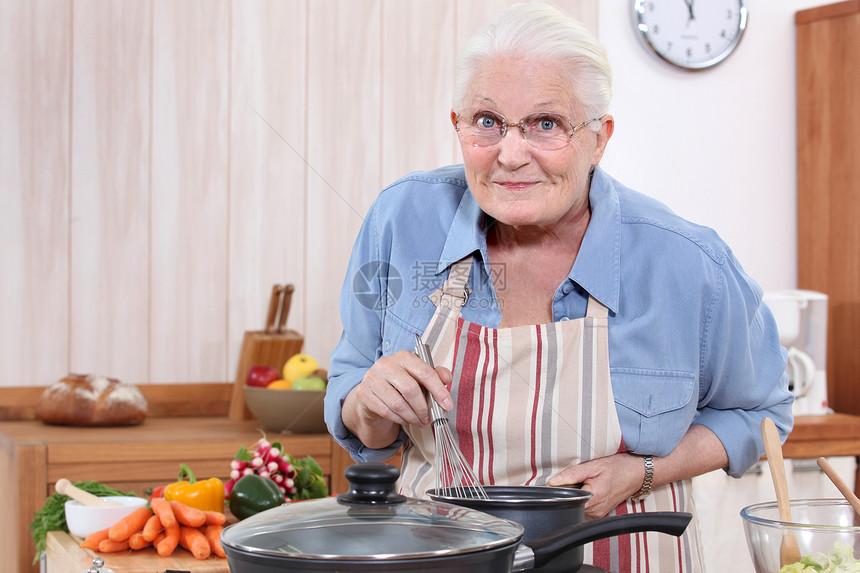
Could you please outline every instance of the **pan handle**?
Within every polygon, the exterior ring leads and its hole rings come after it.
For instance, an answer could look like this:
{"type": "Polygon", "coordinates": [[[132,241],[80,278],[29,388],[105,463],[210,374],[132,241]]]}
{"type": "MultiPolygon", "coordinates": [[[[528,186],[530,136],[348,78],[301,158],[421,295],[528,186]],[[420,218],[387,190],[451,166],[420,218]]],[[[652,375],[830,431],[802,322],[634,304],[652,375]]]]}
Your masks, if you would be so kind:
{"type": "Polygon", "coordinates": [[[692,518],[692,514],[683,512],[647,512],[639,514],[628,514],[597,519],[569,526],[557,531],[532,540],[527,545],[521,545],[517,552],[513,571],[521,571],[543,566],[562,553],[575,547],[608,537],[632,533],[651,531],[666,533],[675,536],[681,536],[692,518]]]}

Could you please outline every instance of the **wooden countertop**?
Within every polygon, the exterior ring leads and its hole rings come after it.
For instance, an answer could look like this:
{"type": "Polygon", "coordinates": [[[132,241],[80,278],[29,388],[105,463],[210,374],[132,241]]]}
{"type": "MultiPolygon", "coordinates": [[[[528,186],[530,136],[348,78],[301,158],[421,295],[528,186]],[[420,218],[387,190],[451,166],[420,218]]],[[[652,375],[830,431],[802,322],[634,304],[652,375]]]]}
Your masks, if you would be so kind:
{"type": "Polygon", "coordinates": [[[230,464],[241,446],[250,447],[262,436],[282,443],[284,451],[298,458],[312,456],[320,465],[334,492],[346,491],[343,467],[350,462],[348,454],[336,445],[328,434],[283,434],[263,431],[257,420],[234,420],[221,416],[149,417],[141,425],[121,427],[68,427],[47,425],[35,420],[0,421],[0,489],[12,494],[0,497],[0,571],[37,572],[31,564],[36,551],[28,530],[34,512],[41,508],[59,478],[75,481],[96,480],[121,490],[142,494],[149,488],[176,481],[180,463],[186,463],[199,477],[229,478],[230,464]]]}
{"type": "Polygon", "coordinates": [[[226,559],[211,557],[205,560],[197,560],[183,548],[177,548],[173,555],[166,557],[161,557],[151,548],[138,551],[128,551],[117,553],[103,554],[80,548],[80,539],[63,532],[56,531],[47,533],[47,573],[80,573],[89,569],[95,556],[101,556],[104,561],[104,567],[109,568],[116,573],[151,573],[172,570],[193,573],[229,573],[230,570],[226,559]]]}
{"type": "Polygon", "coordinates": [[[783,455],[787,458],[816,458],[820,456],[860,456],[860,416],[838,413],[833,414],[796,416],[793,429],[783,447],[783,455]]]}

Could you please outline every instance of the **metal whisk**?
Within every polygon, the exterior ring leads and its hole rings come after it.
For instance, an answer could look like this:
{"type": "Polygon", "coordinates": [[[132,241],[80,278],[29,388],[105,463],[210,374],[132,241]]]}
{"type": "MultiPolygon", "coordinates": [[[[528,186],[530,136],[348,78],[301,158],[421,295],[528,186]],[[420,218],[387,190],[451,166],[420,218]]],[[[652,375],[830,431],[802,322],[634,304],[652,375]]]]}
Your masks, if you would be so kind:
{"type": "MultiPolygon", "coordinates": [[[[434,465],[436,491],[451,497],[479,499],[489,499],[487,494],[470,465],[464,458],[444,411],[432,396],[428,394],[428,403],[431,415],[436,453],[436,459],[434,465]]],[[[415,353],[430,366],[435,368],[428,346],[421,341],[420,336],[415,334],[416,344],[415,353]]]]}

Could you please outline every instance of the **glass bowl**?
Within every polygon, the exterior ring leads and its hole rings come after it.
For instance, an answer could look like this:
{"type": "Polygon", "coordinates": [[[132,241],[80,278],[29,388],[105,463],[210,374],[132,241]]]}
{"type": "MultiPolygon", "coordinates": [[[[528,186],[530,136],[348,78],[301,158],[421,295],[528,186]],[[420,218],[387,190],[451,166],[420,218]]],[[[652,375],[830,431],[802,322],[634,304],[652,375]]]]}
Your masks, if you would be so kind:
{"type": "MultiPolygon", "coordinates": [[[[756,573],[780,573],[780,549],[783,537],[788,532],[795,537],[801,556],[810,557],[821,563],[827,563],[826,558],[836,550],[852,550],[860,545],[860,519],[850,504],[843,499],[802,499],[790,501],[792,522],[780,522],[777,502],[760,503],[744,507],[741,512],[747,543],[756,573]]],[[[805,568],[797,568],[790,571],[804,572],[805,568]]],[[[854,554],[860,558],[860,550],[854,554]]]]}

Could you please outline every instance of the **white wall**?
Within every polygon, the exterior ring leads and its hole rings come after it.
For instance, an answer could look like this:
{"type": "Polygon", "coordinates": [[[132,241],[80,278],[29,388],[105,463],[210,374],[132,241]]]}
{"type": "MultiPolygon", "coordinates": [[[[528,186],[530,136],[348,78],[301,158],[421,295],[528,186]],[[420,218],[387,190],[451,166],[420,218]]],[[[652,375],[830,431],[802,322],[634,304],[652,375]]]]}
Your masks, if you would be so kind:
{"type": "Polygon", "coordinates": [[[746,34],[733,55],[712,70],[695,73],[680,71],[655,59],[638,40],[631,18],[632,0],[604,0],[600,2],[599,35],[608,52],[614,71],[615,94],[611,110],[617,126],[602,166],[622,182],[663,201],[684,217],[716,229],[732,248],[747,271],[767,290],[796,287],[796,230],[795,11],[828,3],[820,0],[748,0],[749,17],[746,34]]]}

